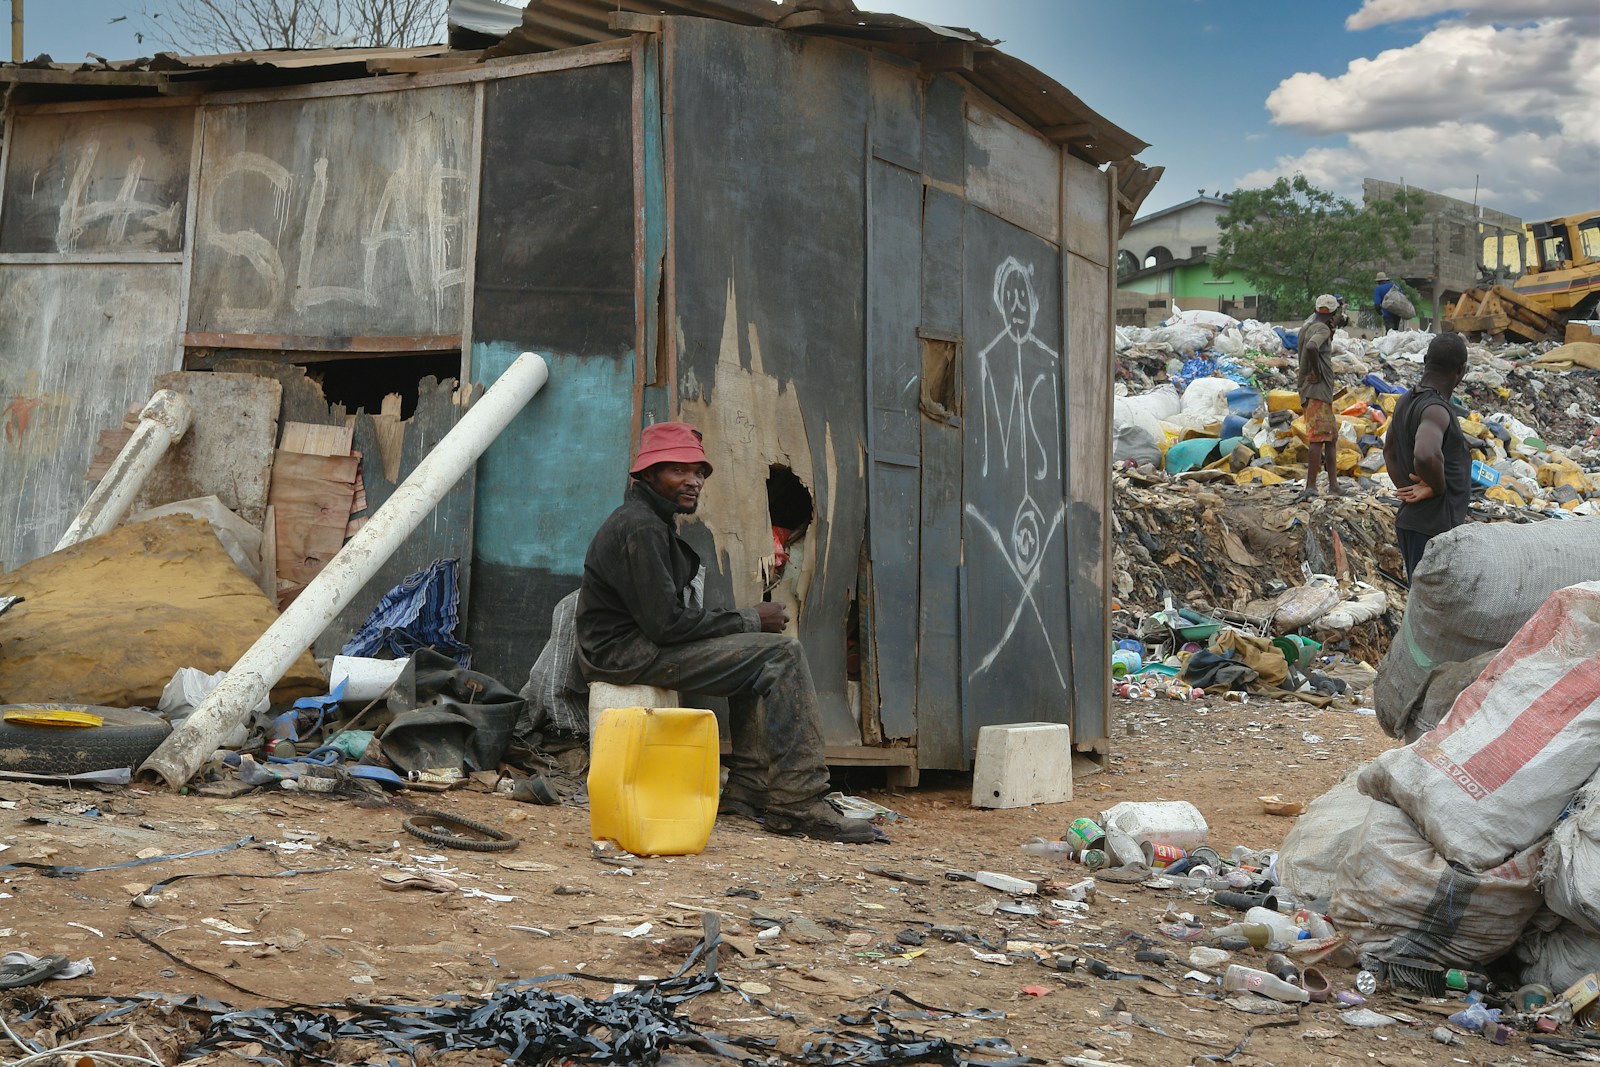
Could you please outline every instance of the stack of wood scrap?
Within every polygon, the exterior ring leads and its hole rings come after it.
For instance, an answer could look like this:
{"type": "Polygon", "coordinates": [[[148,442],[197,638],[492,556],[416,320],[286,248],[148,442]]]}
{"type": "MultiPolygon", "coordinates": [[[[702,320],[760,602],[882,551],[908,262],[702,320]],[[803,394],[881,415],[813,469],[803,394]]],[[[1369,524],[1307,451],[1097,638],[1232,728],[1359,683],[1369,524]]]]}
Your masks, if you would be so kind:
{"type": "Polygon", "coordinates": [[[352,451],[352,426],[286,422],[274,461],[267,521],[276,554],[278,606],[284,609],[329,562],[359,525],[351,516],[366,509],[365,491],[361,475],[361,455],[352,451]]]}

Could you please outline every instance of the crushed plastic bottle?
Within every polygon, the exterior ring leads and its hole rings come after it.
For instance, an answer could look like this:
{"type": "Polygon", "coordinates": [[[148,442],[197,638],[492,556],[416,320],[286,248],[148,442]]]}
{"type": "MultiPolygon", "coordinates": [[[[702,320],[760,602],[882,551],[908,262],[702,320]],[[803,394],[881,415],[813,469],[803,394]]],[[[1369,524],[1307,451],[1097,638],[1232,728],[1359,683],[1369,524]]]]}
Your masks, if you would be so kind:
{"type": "Polygon", "coordinates": [[[1307,991],[1270,973],[1234,964],[1229,966],[1224,975],[1223,988],[1231,992],[1250,992],[1288,1003],[1309,1003],[1309,995],[1307,991]]]}

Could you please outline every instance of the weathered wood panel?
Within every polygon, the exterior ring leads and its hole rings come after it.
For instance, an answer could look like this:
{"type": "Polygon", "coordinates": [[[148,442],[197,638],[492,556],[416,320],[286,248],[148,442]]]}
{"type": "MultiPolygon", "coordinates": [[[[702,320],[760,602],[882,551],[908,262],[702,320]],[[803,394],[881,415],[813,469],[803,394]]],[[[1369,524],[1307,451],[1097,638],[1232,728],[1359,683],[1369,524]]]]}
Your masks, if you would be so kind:
{"type": "Polygon", "coordinates": [[[1059,256],[1049,245],[981,210],[968,207],[964,237],[966,280],[965,470],[964,487],[966,594],[962,645],[966,683],[964,733],[969,752],[981,726],[1000,722],[1065,720],[1072,681],[1072,663],[1067,636],[1064,454],[1061,359],[1055,348],[1061,335],[1059,256]]]}
{"type": "Polygon", "coordinates": [[[1064,156],[1066,243],[1068,250],[1099,266],[1109,266],[1112,243],[1108,236],[1109,199],[1111,190],[1104,173],[1085,161],[1069,156],[1064,156]]]}
{"type": "Polygon", "coordinates": [[[878,56],[870,65],[872,152],[879,158],[912,171],[920,171],[922,164],[922,103],[918,68],[912,64],[901,64],[878,56]]]}
{"type": "Polygon", "coordinates": [[[917,695],[919,546],[921,351],[916,328],[921,315],[922,191],[920,175],[874,159],[869,163],[867,277],[868,525],[874,607],[870,664],[873,669],[880,720],[884,738],[909,738],[917,733],[917,695]]]}
{"type": "Polygon", "coordinates": [[[280,609],[287,607],[342,548],[353,502],[359,461],[353,456],[326,456],[280,451],[275,458],[270,500],[274,511],[277,571],[280,580],[276,600],[280,609]]]}
{"type": "Polygon", "coordinates": [[[1034,131],[1020,126],[986,107],[969,101],[967,108],[966,191],[968,200],[1052,243],[1060,244],[1059,203],[1060,150],[1034,131]]]}
{"type": "Polygon", "coordinates": [[[939,75],[926,83],[924,90],[923,123],[924,173],[931,179],[949,186],[962,187],[966,179],[966,147],[965,90],[950,75],[939,75]]]}
{"type": "Polygon", "coordinates": [[[188,328],[194,332],[261,333],[322,337],[459,333],[462,324],[465,228],[474,90],[466,85],[345,98],[242,104],[213,108],[206,115],[188,328]]]}
{"type": "Polygon", "coordinates": [[[193,409],[191,425],[183,440],[173,447],[150,476],[140,499],[142,508],[214,494],[222,503],[258,529],[264,519],[283,387],[273,380],[242,374],[175,372],[157,377],[152,389],[171,388],[187,398],[193,409]]]}
{"type": "Polygon", "coordinates": [[[1067,536],[1070,564],[1072,660],[1076,679],[1073,733],[1074,743],[1102,742],[1109,734],[1110,651],[1107,609],[1109,605],[1107,547],[1110,516],[1110,379],[1112,363],[1108,310],[1110,274],[1107,268],[1070,252],[1066,259],[1066,287],[1069,310],[1067,335],[1068,401],[1072,408],[1068,452],[1070,499],[1067,536]]]}
{"type": "Polygon", "coordinates": [[[39,253],[179,252],[183,247],[195,114],[194,108],[161,108],[116,110],[102,114],[20,115],[13,121],[6,182],[0,206],[0,253],[39,253]]]}
{"type": "Polygon", "coordinates": [[[472,379],[487,386],[524,350],[537,350],[550,362],[550,382],[493,444],[478,464],[473,607],[467,632],[478,668],[519,686],[547,636],[551,607],[578,585],[589,538],[622,496],[635,426],[635,217],[632,70],[619,64],[507,80],[486,86],[481,226],[475,265],[472,379]]]}
{"type": "Polygon", "coordinates": [[[0,266],[0,482],[0,566],[10,569],[50,551],[89,494],[83,476],[95,448],[98,430],[120,426],[130,405],[141,405],[149,398],[156,375],[174,369],[174,339],[178,326],[179,269],[178,265],[0,266]]]}
{"type": "Polygon", "coordinates": [[[847,700],[844,626],[856,588],[864,525],[864,190],[869,58],[865,52],[833,41],[684,17],[667,22],[669,138],[674,149],[675,320],[668,325],[680,339],[677,370],[680,414],[703,428],[715,468],[694,524],[714,538],[707,595],[745,606],[759,599],[758,560],[772,551],[764,485],[772,463],[788,466],[813,494],[816,518],[807,536],[797,628],[810,660],[828,744],[859,745],[859,731],[847,700]]]}

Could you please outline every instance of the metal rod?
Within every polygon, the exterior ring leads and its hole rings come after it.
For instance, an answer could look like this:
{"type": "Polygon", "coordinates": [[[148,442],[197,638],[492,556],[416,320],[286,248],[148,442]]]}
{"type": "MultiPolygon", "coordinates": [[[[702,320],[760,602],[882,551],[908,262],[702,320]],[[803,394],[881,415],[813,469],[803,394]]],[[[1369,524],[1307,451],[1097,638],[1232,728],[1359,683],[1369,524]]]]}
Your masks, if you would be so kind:
{"type": "Polygon", "coordinates": [[[173,444],[182,439],[191,422],[192,409],[186,398],[172,390],[164,389],[156,392],[141,412],[139,425],[54,548],[58,551],[111,530],[125,515],[159,461],[173,444]]]}
{"type": "Polygon", "coordinates": [[[139,768],[138,777],[143,783],[182,787],[217,746],[218,741],[242,723],[288,669],[352,599],[545,383],[549,373],[543,357],[525,351],[423,460],[362,529],[329,562],[235,665],[195,712],[188,716],[139,768]]]}

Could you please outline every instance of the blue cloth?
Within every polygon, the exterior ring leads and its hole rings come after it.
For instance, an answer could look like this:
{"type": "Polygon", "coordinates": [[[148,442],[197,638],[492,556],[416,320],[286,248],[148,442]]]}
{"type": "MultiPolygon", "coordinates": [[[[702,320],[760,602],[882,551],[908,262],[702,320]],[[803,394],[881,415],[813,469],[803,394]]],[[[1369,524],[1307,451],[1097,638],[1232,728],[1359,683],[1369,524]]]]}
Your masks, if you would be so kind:
{"type": "Polygon", "coordinates": [[[381,651],[388,651],[397,657],[408,656],[422,647],[429,647],[465,666],[470,666],[471,648],[455,639],[455,631],[459,623],[459,594],[458,559],[435,560],[428,568],[410,575],[383,597],[363,625],[341,650],[342,655],[369,657],[381,651]]]}
{"type": "Polygon", "coordinates": [[[1403,394],[1408,391],[1405,387],[1392,385],[1375,373],[1370,373],[1361,379],[1361,383],[1372,388],[1380,394],[1403,394]]]}
{"type": "Polygon", "coordinates": [[[1272,327],[1287,351],[1294,352],[1298,352],[1298,332],[1286,330],[1284,327],[1272,327]]]}
{"type": "Polygon", "coordinates": [[[1373,296],[1373,306],[1381,311],[1383,301],[1388,292],[1397,284],[1393,281],[1386,281],[1377,284],[1373,296]]]}

